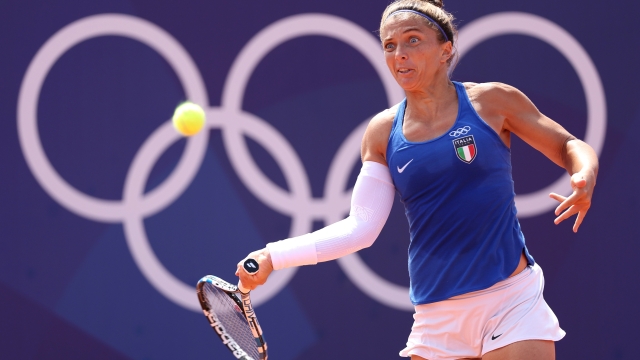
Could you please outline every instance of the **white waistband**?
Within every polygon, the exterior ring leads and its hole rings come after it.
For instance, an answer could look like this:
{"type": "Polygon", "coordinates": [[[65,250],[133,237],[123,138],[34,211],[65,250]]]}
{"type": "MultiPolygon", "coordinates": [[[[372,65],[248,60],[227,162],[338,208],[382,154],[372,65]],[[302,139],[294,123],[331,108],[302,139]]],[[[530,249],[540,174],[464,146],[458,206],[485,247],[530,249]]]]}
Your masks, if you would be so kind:
{"type": "Polygon", "coordinates": [[[452,297],[446,300],[455,300],[468,298],[483,295],[504,289],[505,288],[512,286],[527,278],[533,274],[542,270],[541,269],[536,262],[536,264],[527,266],[520,273],[498,282],[492,286],[488,288],[459,295],[452,297]]]}

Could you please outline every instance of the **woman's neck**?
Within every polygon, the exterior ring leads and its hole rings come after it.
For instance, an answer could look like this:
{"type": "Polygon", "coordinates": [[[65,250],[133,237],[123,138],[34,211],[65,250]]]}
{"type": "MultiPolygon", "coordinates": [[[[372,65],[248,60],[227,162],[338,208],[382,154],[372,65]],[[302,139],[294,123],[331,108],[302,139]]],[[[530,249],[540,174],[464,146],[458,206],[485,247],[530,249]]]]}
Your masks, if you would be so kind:
{"type": "Polygon", "coordinates": [[[407,102],[407,107],[406,111],[412,115],[428,119],[436,116],[441,109],[450,106],[451,102],[457,100],[457,95],[454,84],[450,80],[446,74],[443,76],[437,76],[433,81],[426,83],[415,90],[405,91],[407,102]]]}

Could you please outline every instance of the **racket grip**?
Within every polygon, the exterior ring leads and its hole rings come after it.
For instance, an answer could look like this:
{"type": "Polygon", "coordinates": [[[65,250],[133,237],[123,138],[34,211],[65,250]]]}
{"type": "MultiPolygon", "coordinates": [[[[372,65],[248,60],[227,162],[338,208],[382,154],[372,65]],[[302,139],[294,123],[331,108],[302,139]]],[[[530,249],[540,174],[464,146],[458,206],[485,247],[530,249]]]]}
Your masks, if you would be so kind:
{"type": "MultiPolygon", "coordinates": [[[[243,269],[247,274],[252,275],[256,274],[259,270],[259,265],[258,263],[255,259],[249,258],[244,261],[243,265],[243,269]]],[[[246,288],[242,285],[241,281],[239,281],[237,286],[241,293],[247,294],[250,290],[246,288]]]]}
{"type": "Polygon", "coordinates": [[[249,258],[244,261],[243,265],[243,269],[247,274],[252,275],[256,274],[259,270],[259,265],[258,263],[255,259],[249,258]]]}
{"type": "Polygon", "coordinates": [[[238,285],[237,286],[239,291],[244,294],[247,294],[251,291],[243,286],[241,281],[238,281],[238,285]]]}

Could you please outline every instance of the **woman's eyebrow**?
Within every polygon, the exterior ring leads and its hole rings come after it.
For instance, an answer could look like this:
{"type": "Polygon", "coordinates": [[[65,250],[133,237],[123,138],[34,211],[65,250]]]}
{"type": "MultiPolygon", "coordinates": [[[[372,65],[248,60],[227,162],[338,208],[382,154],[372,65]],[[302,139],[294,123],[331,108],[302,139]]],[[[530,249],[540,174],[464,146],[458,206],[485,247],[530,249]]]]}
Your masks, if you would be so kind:
{"type": "MultiPolygon", "coordinates": [[[[420,31],[420,28],[418,27],[412,27],[405,29],[402,33],[404,34],[413,31],[420,31]]],[[[393,38],[391,37],[387,37],[382,41],[387,41],[393,38]]]]}
{"type": "Polygon", "coordinates": [[[408,32],[415,31],[420,31],[420,28],[416,27],[413,27],[409,28],[404,31],[403,30],[403,34],[408,32]]]}

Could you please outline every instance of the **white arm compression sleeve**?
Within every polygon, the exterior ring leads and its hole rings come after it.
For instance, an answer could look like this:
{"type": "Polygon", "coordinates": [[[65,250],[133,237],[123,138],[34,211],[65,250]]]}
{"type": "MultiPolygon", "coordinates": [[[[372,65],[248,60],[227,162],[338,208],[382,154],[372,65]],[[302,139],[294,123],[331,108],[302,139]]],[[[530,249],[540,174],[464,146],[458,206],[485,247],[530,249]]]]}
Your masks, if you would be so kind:
{"type": "Polygon", "coordinates": [[[363,165],[353,190],[350,213],[347,218],[317,231],[300,236],[267,244],[274,270],[303,265],[309,265],[336,259],[372,245],[375,240],[380,233],[390,213],[394,201],[395,188],[392,182],[388,167],[372,161],[366,161],[363,165]]]}

